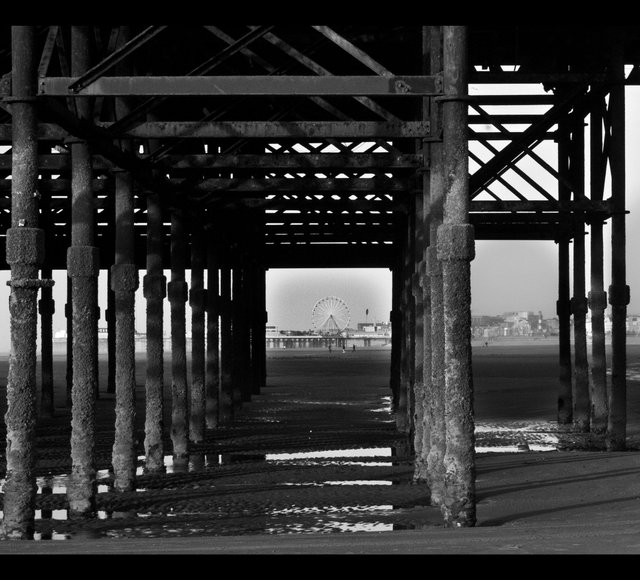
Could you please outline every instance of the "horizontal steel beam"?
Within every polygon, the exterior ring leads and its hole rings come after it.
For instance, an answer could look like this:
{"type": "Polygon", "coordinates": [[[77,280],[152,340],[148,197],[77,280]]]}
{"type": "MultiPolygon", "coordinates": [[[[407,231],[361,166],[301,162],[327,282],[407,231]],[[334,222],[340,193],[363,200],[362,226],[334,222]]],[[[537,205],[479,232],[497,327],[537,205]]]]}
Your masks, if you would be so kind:
{"type": "Polygon", "coordinates": [[[336,244],[289,245],[274,244],[266,246],[262,252],[263,263],[267,268],[328,267],[368,267],[391,268],[396,261],[397,248],[392,245],[336,244]]]}
{"type": "Polygon", "coordinates": [[[229,196],[221,197],[210,196],[204,202],[207,206],[215,210],[230,210],[245,209],[283,211],[332,211],[336,212],[345,211],[361,211],[365,212],[376,211],[383,212],[387,211],[406,212],[406,204],[397,200],[368,200],[364,199],[316,200],[303,199],[291,200],[285,200],[280,197],[271,199],[252,197],[244,197],[230,198],[229,196]]]}
{"type": "Polygon", "coordinates": [[[287,170],[296,172],[327,170],[412,169],[414,170],[423,166],[423,156],[411,154],[369,153],[338,154],[334,153],[275,153],[277,154],[199,155],[174,155],[162,157],[163,164],[173,169],[215,170],[224,169],[248,169],[287,170]]]}
{"type": "Polygon", "coordinates": [[[365,96],[370,95],[425,96],[442,94],[442,79],[437,76],[403,76],[353,75],[345,76],[281,75],[211,76],[119,76],[101,77],[88,86],[78,87],[77,82],[81,79],[74,77],[43,77],[38,80],[38,95],[75,97],[90,96],[308,96],[365,96]]]}
{"type": "MultiPolygon", "coordinates": [[[[275,122],[264,121],[178,122],[158,122],[146,122],[125,131],[122,135],[127,137],[169,139],[191,139],[195,138],[220,139],[262,138],[267,139],[298,139],[302,140],[332,138],[366,139],[385,138],[425,138],[430,136],[430,123],[425,121],[390,122],[362,121],[327,121],[275,122]]],[[[102,122],[98,125],[108,130],[110,124],[102,122]]]]}
{"type": "Polygon", "coordinates": [[[494,72],[492,71],[475,71],[470,73],[469,78],[469,84],[548,84],[550,85],[571,83],[580,84],[607,83],[611,79],[604,73],[591,73],[561,72],[557,73],[545,72],[533,73],[513,71],[494,72]]]}
{"type": "MultiPolygon", "coordinates": [[[[268,154],[201,154],[167,155],[162,158],[162,166],[168,169],[201,171],[227,169],[251,169],[303,171],[308,170],[324,170],[415,169],[423,166],[423,156],[418,154],[368,153],[339,154],[333,153],[284,153],[268,154]]],[[[71,156],[64,154],[44,154],[38,156],[38,166],[39,170],[62,171],[71,167],[71,156]]],[[[97,155],[92,159],[92,166],[94,170],[114,169],[114,164],[97,155]]],[[[11,170],[12,164],[11,155],[0,155],[0,170],[11,170]]]]}
{"type": "Polygon", "coordinates": [[[480,201],[472,200],[470,203],[470,213],[511,212],[573,212],[577,211],[594,212],[598,212],[607,214],[611,212],[611,207],[608,200],[598,201],[583,199],[585,200],[565,201],[561,202],[548,200],[540,201],[480,201]]]}
{"type": "MultiPolygon", "coordinates": [[[[231,195],[260,192],[271,193],[289,192],[301,195],[313,193],[370,192],[399,193],[420,189],[420,184],[412,179],[394,177],[354,178],[329,178],[323,179],[311,177],[298,178],[247,179],[239,178],[230,179],[220,178],[210,178],[190,186],[189,190],[193,192],[212,193],[226,195],[231,195]]],[[[171,183],[179,186],[182,182],[177,179],[170,179],[171,183]]]]}

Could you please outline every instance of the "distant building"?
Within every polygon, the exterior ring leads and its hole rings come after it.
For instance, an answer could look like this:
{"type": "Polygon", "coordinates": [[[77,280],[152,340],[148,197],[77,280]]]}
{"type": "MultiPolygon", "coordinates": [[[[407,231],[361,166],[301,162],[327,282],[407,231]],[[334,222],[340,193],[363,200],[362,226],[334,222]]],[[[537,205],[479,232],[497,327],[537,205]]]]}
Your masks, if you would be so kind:
{"type": "Polygon", "coordinates": [[[391,326],[389,322],[375,322],[371,323],[365,322],[366,323],[359,322],[355,331],[355,332],[360,333],[370,334],[377,335],[390,336],[391,332],[391,326]]]}
{"type": "MultiPolygon", "coordinates": [[[[640,315],[628,315],[626,322],[626,326],[627,334],[636,336],[640,334],[640,315]]],[[[605,325],[607,320],[605,319],[605,325]]],[[[608,320],[610,324],[610,319],[608,319],[608,320]]]]}
{"type": "Polygon", "coordinates": [[[542,312],[522,311],[517,311],[513,312],[506,312],[501,315],[487,316],[489,315],[480,315],[472,316],[472,336],[475,338],[487,338],[513,336],[517,337],[528,336],[546,336],[552,334],[557,334],[557,319],[543,319],[542,312]]]}
{"type": "Polygon", "coordinates": [[[279,335],[279,330],[277,326],[275,325],[271,325],[267,324],[265,328],[266,332],[266,336],[267,338],[280,336],[279,335]]]}

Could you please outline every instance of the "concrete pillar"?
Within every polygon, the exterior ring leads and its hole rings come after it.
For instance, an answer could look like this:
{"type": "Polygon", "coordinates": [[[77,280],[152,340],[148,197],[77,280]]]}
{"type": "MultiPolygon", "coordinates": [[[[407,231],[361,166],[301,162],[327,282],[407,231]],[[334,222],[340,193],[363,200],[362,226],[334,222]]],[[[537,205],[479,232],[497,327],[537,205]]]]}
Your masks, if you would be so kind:
{"type": "Polygon", "coordinates": [[[36,366],[37,292],[44,282],[38,278],[38,270],[44,259],[44,233],[38,226],[37,176],[37,125],[35,102],[37,77],[34,51],[35,43],[33,26],[13,26],[11,30],[12,54],[12,94],[10,98],[12,118],[12,169],[11,226],[6,233],[6,260],[11,269],[9,305],[10,319],[11,353],[7,382],[6,441],[6,475],[3,487],[4,501],[3,506],[2,537],[6,539],[32,539],[34,531],[35,503],[37,489],[35,473],[36,419],[36,366]]]}
{"type": "Polygon", "coordinates": [[[219,298],[219,272],[216,249],[211,233],[209,231],[207,247],[207,335],[206,358],[206,420],[206,428],[215,429],[219,423],[220,371],[219,332],[220,303],[219,298]]]}
{"type": "Polygon", "coordinates": [[[168,284],[168,293],[170,305],[172,358],[172,375],[171,398],[172,402],[171,419],[171,437],[173,449],[173,470],[180,472],[188,470],[188,430],[189,426],[188,411],[187,371],[186,354],[186,310],[185,306],[188,298],[188,290],[185,278],[186,248],[186,240],[184,207],[173,208],[171,216],[171,280],[168,284]]]}
{"type": "Polygon", "coordinates": [[[474,256],[474,232],[469,220],[467,113],[467,30],[461,26],[444,26],[443,31],[444,83],[443,116],[443,154],[446,192],[443,221],[437,232],[437,252],[442,264],[445,331],[445,406],[446,450],[444,459],[445,471],[445,496],[442,508],[446,526],[455,527],[468,527],[476,524],[473,393],[471,354],[471,320],[470,263],[474,256]]]}
{"type": "Polygon", "coordinates": [[[221,335],[220,374],[220,396],[219,415],[221,423],[227,423],[232,421],[234,417],[232,373],[232,365],[233,359],[232,348],[231,305],[231,269],[225,265],[220,272],[220,308],[221,316],[220,331],[221,335]]]}
{"type": "MultiPolygon", "coordinates": [[[[71,209],[72,230],[71,243],[67,253],[67,270],[72,289],[73,359],[72,391],[71,448],[72,468],[67,489],[67,497],[69,504],[69,517],[93,517],[95,513],[95,497],[97,490],[94,450],[95,442],[95,398],[98,387],[97,351],[98,347],[98,325],[97,304],[98,300],[99,250],[94,244],[95,214],[92,186],[92,165],[89,145],[83,140],[75,140],[70,143],[72,168],[71,181],[72,204],[71,209]]],[[[71,66],[73,75],[80,76],[89,69],[89,26],[73,26],[71,32],[71,66]]],[[[90,116],[89,102],[81,98],[76,104],[77,113],[80,118],[87,120],[90,116]]]]}
{"type": "Polygon", "coordinates": [[[608,400],[609,414],[606,441],[607,449],[613,451],[624,450],[626,446],[626,423],[627,419],[626,398],[626,327],[627,307],[630,297],[630,289],[626,282],[625,181],[625,106],[624,65],[621,41],[616,36],[612,41],[611,71],[614,82],[611,87],[609,98],[610,127],[609,154],[611,173],[611,208],[613,214],[611,220],[611,283],[608,294],[612,321],[611,350],[612,350],[611,381],[608,400]]]}
{"type": "MultiPolygon", "coordinates": [[[[137,463],[135,427],[136,405],[135,354],[135,292],[138,287],[138,272],[135,264],[134,245],[134,210],[133,177],[129,171],[116,171],[115,176],[115,257],[114,264],[111,269],[111,286],[114,292],[115,312],[115,388],[116,404],[115,435],[112,456],[114,475],[114,490],[119,491],[130,491],[134,489],[137,463]]],[[[116,98],[116,114],[118,118],[126,116],[130,110],[128,103],[122,98],[116,98]]],[[[122,27],[121,32],[121,42],[126,43],[131,35],[127,27],[122,27]]],[[[123,140],[119,146],[125,151],[132,153],[132,144],[130,140],[123,140]]],[[[124,69],[119,74],[130,74],[130,70],[124,69]]]]}
{"type": "Polygon", "coordinates": [[[195,206],[192,213],[191,260],[191,288],[189,293],[192,318],[192,334],[190,402],[190,418],[189,439],[195,443],[203,443],[205,434],[205,319],[206,291],[204,287],[205,243],[202,216],[203,209],[195,206]]]}
{"type": "MultiPolygon", "coordinates": [[[[573,402],[570,325],[571,321],[570,286],[570,268],[569,239],[563,235],[557,240],[558,248],[558,290],[557,313],[559,321],[559,387],[557,407],[558,424],[570,424],[573,420],[573,402]]],[[[558,156],[558,172],[560,176],[558,195],[560,202],[568,201],[570,197],[570,192],[564,183],[563,177],[568,180],[569,159],[567,141],[568,134],[564,125],[559,123],[558,156]]]]}
{"type": "Polygon", "coordinates": [[[143,290],[146,301],[146,356],[145,397],[145,460],[144,473],[164,473],[166,469],[164,463],[164,319],[164,299],[166,295],[166,278],[163,273],[163,218],[158,192],[146,192],[147,215],[146,273],[143,279],[143,290]]]}
{"type": "MultiPolygon", "coordinates": [[[[574,339],[573,409],[573,421],[574,429],[578,432],[588,432],[589,428],[590,405],[589,396],[589,373],[587,353],[586,320],[586,315],[588,311],[585,284],[585,243],[584,218],[582,212],[574,212],[573,277],[573,296],[571,300],[571,309],[573,317],[574,339]]],[[[573,127],[570,154],[570,175],[574,190],[574,200],[578,201],[584,199],[584,130],[581,114],[573,123],[573,127]]]]}
{"type": "MultiPolygon", "coordinates": [[[[603,239],[603,221],[597,216],[593,216],[590,223],[590,257],[591,289],[588,295],[588,306],[591,311],[592,347],[590,393],[590,432],[597,437],[606,435],[608,409],[607,394],[605,329],[605,312],[607,305],[607,296],[604,290],[603,239]]],[[[590,166],[591,200],[603,200],[604,186],[604,178],[606,170],[606,159],[603,153],[602,119],[604,112],[604,99],[600,99],[591,112],[590,135],[590,166]]]]}
{"type": "MultiPolygon", "coordinates": [[[[445,346],[442,267],[437,250],[437,231],[442,223],[445,189],[443,155],[443,143],[435,141],[429,145],[430,161],[430,206],[429,211],[430,225],[429,230],[430,242],[426,252],[426,266],[429,279],[430,302],[431,306],[430,331],[431,379],[427,386],[426,396],[428,403],[427,409],[429,448],[427,459],[428,482],[431,493],[431,504],[440,506],[444,501],[444,458],[446,447],[446,433],[444,417],[444,392],[445,346]]],[[[442,27],[433,25],[430,29],[431,63],[431,70],[434,74],[443,71],[442,27]]],[[[432,133],[440,135],[442,128],[442,107],[434,103],[431,112],[432,133]]]]}

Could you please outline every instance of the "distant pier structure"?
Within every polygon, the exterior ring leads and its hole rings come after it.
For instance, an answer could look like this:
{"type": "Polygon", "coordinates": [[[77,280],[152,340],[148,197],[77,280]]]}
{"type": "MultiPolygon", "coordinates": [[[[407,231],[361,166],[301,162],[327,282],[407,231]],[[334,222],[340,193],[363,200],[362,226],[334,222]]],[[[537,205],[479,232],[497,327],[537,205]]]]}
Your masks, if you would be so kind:
{"type": "Polygon", "coordinates": [[[640,80],[640,25],[577,24],[504,22],[462,26],[395,24],[309,25],[246,25],[236,22],[213,25],[0,25],[0,221],[0,246],[10,270],[8,315],[12,354],[7,380],[6,451],[2,535],[9,540],[33,537],[38,418],[63,404],[71,409],[71,471],[67,493],[70,518],[95,516],[94,405],[99,393],[97,377],[98,318],[104,311],[108,327],[108,386],[115,399],[115,437],[112,456],[114,490],[125,493],[136,490],[134,299],[140,293],[146,301],[145,472],[162,473],[164,452],[173,454],[174,470],[188,470],[190,444],[201,442],[207,430],[229,422],[266,381],[265,272],[271,268],[389,268],[393,273],[390,387],[396,428],[408,438],[415,455],[415,478],[450,527],[468,527],[476,524],[470,270],[476,239],[546,240],[557,248],[559,342],[558,421],[600,438],[608,450],[626,449],[626,312],[629,301],[625,255],[625,88],[640,80]],[[53,402],[52,316],[63,309],[67,318],[68,397],[53,402]],[[171,388],[171,448],[165,450],[161,420],[164,388],[171,388]],[[52,289],[54,270],[65,270],[69,281],[66,304],[54,304],[52,289]],[[170,319],[170,377],[163,376],[164,305],[170,319]],[[611,310],[611,359],[607,362],[604,343],[604,310],[611,310]],[[97,277],[106,272],[110,285],[105,303],[98,303],[97,277]],[[605,287],[604,246],[610,248],[609,286],[605,287]],[[585,316],[591,312],[591,339],[587,340],[585,316]],[[191,343],[185,339],[187,316],[191,323],[191,343]],[[41,384],[36,384],[38,355],[41,361],[41,384]],[[588,255],[591,279],[584,275],[588,255]]]}

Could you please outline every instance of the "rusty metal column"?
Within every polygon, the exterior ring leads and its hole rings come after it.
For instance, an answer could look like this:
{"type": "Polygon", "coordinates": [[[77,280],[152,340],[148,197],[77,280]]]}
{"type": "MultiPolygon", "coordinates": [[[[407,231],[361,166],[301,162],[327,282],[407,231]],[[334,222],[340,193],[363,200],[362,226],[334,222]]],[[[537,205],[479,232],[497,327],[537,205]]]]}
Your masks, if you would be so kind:
{"type": "MultiPolygon", "coordinates": [[[[38,309],[40,317],[41,361],[41,383],[40,416],[52,418],[55,411],[53,365],[53,316],[55,312],[55,303],[51,286],[44,286],[41,291],[41,297],[38,303],[38,309]]],[[[41,194],[41,216],[40,221],[45,237],[45,247],[53,248],[52,226],[50,200],[50,192],[41,194]]],[[[40,276],[44,279],[52,279],[52,269],[45,255],[45,263],[42,267],[40,276]]]]}
{"type": "Polygon", "coordinates": [[[220,315],[219,308],[219,271],[216,252],[216,245],[209,229],[207,239],[207,334],[206,357],[206,384],[205,388],[206,394],[205,412],[206,429],[213,429],[219,426],[220,373],[219,330],[219,319],[220,315]]]}
{"type": "Polygon", "coordinates": [[[406,298],[407,310],[405,314],[407,321],[406,340],[407,350],[406,354],[407,394],[407,422],[408,448],[413,455],[414,433],[415,380],[416,312],[416,307],[414,294],[415,282],[415,236],[417,201],[414,197],[414,203],[409,221],[410,227],[407,232],[408,251],[406,277],[406,298]]]}
{"type": "MultiPolygon", "coordinates": [[[[71,442],[72,469],[67,490],[70,517],[94,517],[97,488],[94,451],[95,443],[95,400],[98,383],[97,352],[98,346],[97,327],[98,317],[97,313],[99,262],[99,250],[94,245],[95,215],[94,198],[92,188],[92,163],[89,145],[83,140],[72,140],[70,144],[72,168],[71,183],[72,207],[71,215],[72,225],[71,245],[67,253],[67,271],[72,290],[73,352],[71,442]]],[[[72,75],[81,76],[89,67],[89,26],[72,26],[71,33],[72,50],[71,59],[72,75]]],[[[75,103],[78,116],[82,119],[89,119],[91,112],[87,99],[77,99],[75,103]]]]}
{"type": "MultiPolygon", "coordinates": [[[[114,487],[116,491],[130,491],[134,489],[137,463],[135,428],[136,406],[135,347],[135,292],[139,285],[137,268],[135,264],[134,209],[133,176],[127,171],[116,171],[115,176],[115,257],[114,264],[111,268],[111,287],[114,292],[115,312],[115,392],[116,404],[115,435],[112,454],[112,461],[114,473],[114,487]]],[[[116,98],[116,117],[125,117],[131,110],[124,98],[116,98]]],[[[133,149],[131,141],[127,139],[121,141],[120,146],[124,151],[131,153],[133,149]]],[[[129,39],[129,30],[122,26],[121,33],[123,44],[129,39]]],[[[124,70],[121,74],[131,72],[124,70]]]]}
{"type": "Polygon", "coordinates": [[[418,464],[418,457],[422,458],[422,449],[424,430],[423,418],[424,414],[424,391],[425,387],[424,380],[424,302],[422,284],[424,262],[422,258],[423,249],[422,242],[422,235],[424,219],[422,213],[422,195],[419,200],[416,196],[416,223],[415,234],[416,238],[415,243],[416,248],[415,259],[415,270],[412,277],[412,293],[414,301],[414,321],[413,328],[414,342],[412,415],[413,449],[416,460],[414,462],[414,473],[418,464]]]}
{"type": "Polygon", "coordinates": [[[11,226],[6,233],[6,260],[11,269],[9,305],[10,317],[11,352],[7,382],[6,441],[6,477],[3,487],[4,498],[2,528],[2,537],[8,539],[32,539],[35,525],[36,477],[36,349],[37,327],[37,292],[44,282],[38,278],[39,266],[44,262],[44,233],[38,226],[37,175],[37,123],[35,108],[37,72],[34,54],[35,42],[33,26],[13,26],[11,30],[12,52],[12,94],[11,98],[12,130],[11,226]]]}
{"type": "MultiPolygon", "coordinates": [[[[102,260],[107,276],[106,292],[107,294],[107,303],[105,311],[105,318],[107,329],[107,380],[106,393],[115,394],[116,390],[116,330],[115,293],[112,286],[112,273],[111,268],[115,262],[115,241],[116,227],[109,227],[104,233],[101,251],[102,260]]],[[[111,223],[115,224],[116,219],[115,214],[115,195],[107,196],[104,200],[104,206],[103,215],[107,223],[111,223]]]]}
{"type": "Polygon", "coordinates": [[[233,359],[232,348],[231,303],[231,268],[225,264],[221,269],[220,274],[220,309],[221,317],[220,330],[221,334],[220,373],[220,389],[219,412],[220,422],[224,423],[231,422],[234,417],[232,371],[232,363],[233,359]]]}
{"type": "MultiPolygon", "coordinates": [[[[430,162],[430,226],[429,230],[430,242],[426,256],[429,279],[431,310],[431,378],[427,393],[428,407],[427,413],[430,426],[429,431],[429,451],[427,457],[428,483],[430,488],[432,505],[441,505],[444,501],[444,459],[446,447],[446,433],[444,415],[444,396],[445,344],[442,267],[437,250],[437,232],[443,220],[443,203],[445,194],[443,152],[442,142],[434,141],[429,146],[430,162]]],[[[442,27],[434,26],[430,27],[431,42],[431,72],[436,73],[443,71],[442,27]]],[[[442,132],[442,108],[433,103],[431,110],[431,134],[440,136],[442,132]]]]}
{"type": "Polygon", "coordinates": [[[206,292],[204,286],[205,245],[202,215],[203,209],[195,205],[192,214],[191,258],[191,288],[189,293],[192,318],[192,341],[190,401],[190,416],[189,439],[195,443],[203,443],[205,434],[205,312],[206,292]]]}
{"type": "MultiPolygon", "coordinates": [[[[583,212],[577,211],[574,214],[573,275],[573,296],[571,300],[571,311],[573,315],[574,337],[573,415],[574,430],[578,432],[588,432],[589,428],[590,405],[589,396],[589,373],[587,353],[586,316],[588,310],[585,292],[585,233],[583,212]]],[[[570,176],[574,191],[574,201],[580,201],[585,199],[584,190],[584,129],[582,114],[572,121],[572,137],[570,147],[570,176]]]]}
{"type": "MultiPolygon", "coordinates": [[[[603,241],[603,221],[599,215],[592,215],[590,222],[590,257],[591,289],[588,295],[588,305],[591,311],[592,345],[590,395],[591,404],[590,413],[590,432],[598,437],[606,435],[608,409],[607,395],[605,327],[605,312],[607,305],[607,296],[604,290],[603,241]]],[[[602,201],[604,192],[604,183],[606,171],[606,159],[603,153],[603,141],[602,122],[605,104],[602,97],[591,110],[590,135],[590,188],[592,201],[602,201]]]]}
{"type": "Polygon", "coordinates": [[[257,339],[257,317],[260,300],[259,296],[258,269],[256,262],[252,259],[247,267],[248,277],[248,284],[246,296],[247,303],[247,329],[246,336],[248,343],[248,396],[250,401],[252,395],[259,393],[258,373],[259,371],[259,357],[257,339]]]}
{"type": "MultiPolygon", "coordinates": [[[[72,352],[73,354],[73,344],[72,340],[73,336],[72,305],[72,283],[67,275],[67,287],[65,308],[66,330],[67,334],[66,339],[66,372],[65,376],[66,386],[66,407],[71,408],[72,402],[71,402],[73,367],[72,352]]],[[[69,220],[69,241],[71,238],[70,228],[71,224],[71,220],[69,220]]],[[[72,210],[69,206],[69,212],[72,210]]]]}
{"type": "Polygon", "coordinates": [[[261,288],[260,301],[260,306],[259,310],[260,314],[260,329],[261,347],[260,354],[261,358],[260,365],[260,388],[266,387],[267,375],[267,351],[266,326],[268,319],[268,315],[266,307],[266,276],[267,268],[263,267],[261,270],[260,279],[261,288]]]}
{"type": "Polygon", "coordinates": [[[173,449],[173,465],[174,471],[182,472],[188,470],[188,404],[186,350],[186,304],[188,297],[188,290],[185,278],[186,248],[186,237],[184,221],[184,207],[179,207],[172,209],[171,220],[171,280],[168,284],[168,295],[170,304],[172,359],[172,378],[171,397],[172,401],[171,424],[171,437],[173,449]]]}
{"type": "MultiPolygon", "coordinates": [[[[570,424],[573,420],[572,367],[571,360],[571,339],[570,335],[571,315],[570,288],[570,266],[569,237],[565,234],[561,234],[557,240],[558,248],[558,298],[556,309],[559,321],[559,387],[557,407],[557,419],[559,424],[570,424]]],[[[559,202],[569,201],[570,192],[564,183],[563,177],[568,180],[568,159],[567,134],[565,125],[560,122],[558,130],[558,172],[560,176],[558,187],[559,202]]]]}
{"type": "Polygon", "coordinates": [[[392,309],[390,313],[390,319],[392,332],[391,337],[390,385],[391,395],[391,409],[392,413],[396,414],[399,404],[400,378],[400,350],[402,346],[402,320],[401,311],[402,279],[402,267],[398,257],[395,264],[392,269],[392,309]]]}
{"type": "Polygon", "coordinates": [[[611,65],[614,83],[611,88],[609,99],[610,126],[609,153],[611,173],[611,202],[612,206],[611,235],[611,284],[609,288],[609,302],[611,306],[612,332],[611,336],[612,364],[611,384],[608,398],[609,412],[607,435],[607,449],[613,451],[626,449],[626,423],[627,419],[626,398],[626,328],[627,306],[630,300],[630,289],[626,282],[625,183],[625,101],[624,64],[620,39],[613,39],[611,65]]]}
{"type": "Polygon", "coordinates": [[[234,409],[234,413],[241,409],[243,400],[245,400],[245,368],[246,362],[244,348],[244,318],[243,289],[245,285],[243,279],[244,273],[243,260],[238,254],[234,260],[234,266],[232,270],[232,298],[231,302],[232,320],[232,356],[233,360],[232,367],[232,400],[234,409]]]}
{"type": "MultiPolygon", "coordinates": [[[[105,316],[107,327],[107,356],[108,360],[107,365],[107,393],[115,393],[116,389],[115,385],[116,381],[115,377],[116,373],[116,335],[115,298],[115,294],[112,288],[112,280],[111,267],[107,271],[107,307],[105,311],[105,316]]],[[[109,244],[113,247],[116,245],[113,239],[109,244]]]]}
{"type": "Polygon", "coordinates": [[[164,428],[164,301],[166,295],[166,278],[163,273],[163,219],[158,192],[146,192],[147,212],[146,274],[143,279],[143,291],[146,302],[146,349],[145,406],[145,462],[144,473],[164,473],[166,469],[164,463],[164,444],[163,440],[164,428]]]}
{"type": "Polygon", "coordinates": [[[252,379],[252,394],[260,394],[261,390],[264,385],[264,370],[266,350],[265,290],[265,269],[260,263],[253,266],[253,306],[251,317],[251,357],[252,379]]]}
{"type": "MultiPolygon", "coordinates": [[[[422,177],[422,193],[419,200],[420,213],[416,213],[417,284],[416,297],[416,355],[414,424],[415,434],[414,451],[415,455],[413,481],[419,484],[429,483],[427,463],[430,441],[429,433],[430,425],[428,410],[429,406],[428,392],[430,391],[431,375],[431,310],[429,278],[426,265],[429,242],[430,210],[429,144],[427,139],[422,139],[416,145],[417,152],[423,156],[422,177]]],[[[429,27],[422,26],[422,38],[423,74],[429,74],[430,70],[431,35],[429,27]]],[[[430,121],[430,98],[422,98],[421,119],[430,121]]]]}
{"type": "Polygon", "coordinates": [[[402,245],[401,256],[402,260],[399,273],[401,288],[399,298],[399,330],[401,334],[399,342],[398,381],[397,404],[395,411],[395,421],[398,432],[408,435],[410,428],[409,414],[410,410],[409,392],[410,386],[410,374],[409,370],[410,358],[410,339],[409,310],[408,306],[410,294],[410,285],[408,277],[410,262],[407,240],[410,229],[410,220],[407,219],[402,245]]]}
{"type": "Polygon", "coordinates": [[[442,509],[446,525],[453,527],[475,526],[476,520],[473,395],[471,351],[471,318],[470,263],[474,256],[474,230],[469,221],[468,161],[467,66],[467,30],[461,26],[444,26],[443,31],[444,83],[443,112],[443,147],[446,197],[445,197],[443,222],[437,233],[437,252],[442,263],[445,334],[445,406],[446,450],[444,458],[445,476],[445,496],[442,509]]]}

